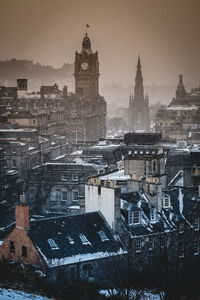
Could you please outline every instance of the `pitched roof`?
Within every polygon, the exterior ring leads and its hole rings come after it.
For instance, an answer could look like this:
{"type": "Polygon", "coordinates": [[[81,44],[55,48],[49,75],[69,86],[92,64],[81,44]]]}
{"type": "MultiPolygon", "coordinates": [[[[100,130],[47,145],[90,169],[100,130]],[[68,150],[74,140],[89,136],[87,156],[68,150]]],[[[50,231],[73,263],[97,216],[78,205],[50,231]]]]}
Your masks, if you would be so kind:
{"type": "Polygon", "coordinates": [[[99,259],[105,257],[118,255],[126,252],[118,238],[114,235],[113,235],[109,226],[104,219],[100,212],[94,212],[85,214],[72,216],[64,216],[45,219],[30,222],[30,227],[28,234],[30,238],[37,248],[43,258],[49,267],[53,267],[85,261],[99,259]],[[102,236],[106,235],[106,239],[102,240],[102,236]]]}
{"type": "Polygon", "coordinates": [[[198,193],[197,189],[193,188],[171,188],[166,191],[166,194],[170,196],[171,207],[170,211],[177,216],[180,217],[183,215],[185,217],[197,206],[198,200],[198,193]]]}

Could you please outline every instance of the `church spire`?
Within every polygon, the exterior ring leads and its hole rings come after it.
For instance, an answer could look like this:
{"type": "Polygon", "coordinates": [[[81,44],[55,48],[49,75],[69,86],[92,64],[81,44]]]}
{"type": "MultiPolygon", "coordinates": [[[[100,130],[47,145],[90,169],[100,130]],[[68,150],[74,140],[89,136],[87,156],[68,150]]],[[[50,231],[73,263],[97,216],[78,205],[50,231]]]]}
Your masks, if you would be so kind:
{"type": "Polygon", "coordinates": [[[140,56],[138,56],[137,68],[135,80],[135,87],[134,91],[135,93],[134,98],[138,100],[142,100],[144,99],[144,95],[143,80],[141,68],[140,56]]]}
{"type": "Polygon", "coordinates": [[[178,85],[176,91],[176,98],[177,100],[181,100],[185,97],[186,93],[185,88],[183,82],[183,76],[181,73],[179,76],[179,80],[178,85]]]}
{"type": "Polygon", "coordinates": [[[141,67],[140,56],[138,55],[137,69],[138,71],[140,69],[141,71],[141,67]]]}

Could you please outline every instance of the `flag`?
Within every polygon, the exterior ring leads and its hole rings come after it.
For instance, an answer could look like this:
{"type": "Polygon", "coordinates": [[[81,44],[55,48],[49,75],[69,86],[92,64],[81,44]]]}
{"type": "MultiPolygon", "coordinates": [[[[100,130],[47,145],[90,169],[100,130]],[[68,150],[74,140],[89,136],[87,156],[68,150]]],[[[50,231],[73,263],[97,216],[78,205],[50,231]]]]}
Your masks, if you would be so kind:
{"type": "Polygon", "coordinates": [[[89,26],[90,25],[86,24],[86,27],[89,28],[89,26]]]}

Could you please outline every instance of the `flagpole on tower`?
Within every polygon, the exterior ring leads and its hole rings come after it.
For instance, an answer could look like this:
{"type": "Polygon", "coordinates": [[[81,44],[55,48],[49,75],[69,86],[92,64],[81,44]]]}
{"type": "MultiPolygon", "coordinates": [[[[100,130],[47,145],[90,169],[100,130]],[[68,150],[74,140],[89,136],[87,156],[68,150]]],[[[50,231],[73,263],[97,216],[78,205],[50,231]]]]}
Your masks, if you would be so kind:
{"type": "Polygon", "coordinates": [[[87,34],[87,28],[89,28],[89,26],[90,25],[86,24],[86,36],[87,34]]]}

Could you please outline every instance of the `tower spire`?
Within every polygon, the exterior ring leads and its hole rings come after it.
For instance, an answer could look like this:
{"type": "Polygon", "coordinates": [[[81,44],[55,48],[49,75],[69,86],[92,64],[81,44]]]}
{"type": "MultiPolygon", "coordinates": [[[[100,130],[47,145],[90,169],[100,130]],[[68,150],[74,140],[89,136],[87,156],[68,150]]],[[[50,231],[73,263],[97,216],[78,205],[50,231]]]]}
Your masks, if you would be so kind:
{"type": "Polygon", "coordinates": [[[176,91],[176,98],[177,100],[181,100],[185,97],[186,93],[185,88],[183,82],[183,76],[181,73],[179,76],[179,80],[178,85],[176,91]]]}
{"type": "Polygon", "coordinates": [[[134,88],[135,96],[134,94],[135,98],[135,99],[142,100],[144,99],[144,95],[143,80],[141,68],[140,56],[138,54],[137,68],[135,80],[135,90],[134,88]]]}
{"type": "Polygon", "coordinates": [[[137,69],[141,69],[140,55],[138,55],[137,69]]]}

